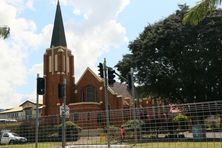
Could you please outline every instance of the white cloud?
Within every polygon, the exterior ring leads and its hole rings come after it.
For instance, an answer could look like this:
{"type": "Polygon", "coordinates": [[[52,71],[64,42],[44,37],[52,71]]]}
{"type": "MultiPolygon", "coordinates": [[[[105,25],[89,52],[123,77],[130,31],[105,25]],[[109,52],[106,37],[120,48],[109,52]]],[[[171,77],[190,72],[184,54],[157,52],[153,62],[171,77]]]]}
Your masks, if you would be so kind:
{"type": "Polygon", "coordinates": [[[0,12],[0,20],[1,24],[0,25],[11,24],[13,20],[14,19],[11,19],[16,17],[17,9],[11,5],[10,5],[5,1],[7,0],[1,0],[0,3],[0,9],[1,7],[0,12]]]}
{"type": "Polygon", "coordinates": [[[130,2],[130,0],[111,0],[113,1],[97,0],[61,0],[59,1],[65,5],[67,5],[71,6],[75,9],[80,10],[83,16],[87,16],[88,20],[88,24],[89,23],[96,25],[106,21],[108,21],[111,19],[115,19],[118,15],[130,2]]]}
{"type": "Polygon", "coordinates": [[[40,77],[43,77],[43,63],[39,64],[37,64],[33,65],[31,69],[30,70],[30,74],[34,75],[39,74],[40,77]]]}
{"type": "Polygon", "coordinates": [[[79,9],[74,9],[73,12],[74,15],[79,16],[81,13],[79,9]]]}
{"type": "MultiPolygon", "coordinates": [[[[43,71],[42,64],[35,63],[31,68],[28,68],[26,63],[36,55],[32,55],[34,51],[37,52],[43,47],[48,48],[51,40],[52,28],[53,19],[52,23],[45,26],[40,33],[36,33],[37,28],[35,20],[31,20],[17,15],[25,9],[34,9],[33,0],[0,0],[0,22],[9,25],[11,29],[11,34],[9,39],[0,41],[0,69],[1,67],[0,76],[1,77],[0,84],[1,89],[0,92],[0,108],[3,108],[19,104],[26,100],[23,98],[29,98],[33,101],[35,101],[35,90],[22,94],[21,94],[16,91],[20,86],[27,85],[34,85],[32,84],[28,84],[28,76],[36,77],[36,73],[40,73],[41,76],[43,71]]],[[[126,30],[116,19],[118,15],[125,7],[129,2],[129,0],[114,0],[110,1],[98,0],[60,0],[62,9],[64,11],[66,5],[73,8],[73,17],[81,15],[86,19],[80,22],[74,22],[72,19],[68,20],[64,20],[68,48],[72,50],[75,58],[75,77],[78,79],[87,66],[95,70],[96,68],[95,64],[97,60],[103,53],[127,43],[126,30]]],[[[49,0],[55,4],[56,0],[49,0]]],[[[42,58],[43,56],[38,58],[42,58]]]]}
{"type": "Polygon", "coordinates": [[[33,0],[28,0],[25,4],[26,7],[30,9],[34,10],[33,4],[33,0]]]}
{"type": "Polygon", "coordinates": [[[77,23],[70,20],[66,25],[66,34],[68,47],[72,50],[75,57],[75,72],[77,80],[86,67],[90,67],[95,70],[96,68],[95,64],[97,60],[101,55],[102,53],[107,52],[113,48],[115,48],[127,43],[128,41],[125,28],[119,23],[118,23],[116,19],[119,13],[129,4],[129,0],[114,0],[110,1],[98,0],[83,0],[85,1],[79,0],[61,0],[60,2],[65,5],[73,6],[73,10],[78,10],[79,14],[77,15],[82,15],[85,20],[77,23]]]}
{"type": "Polygon", "coordinates": [[[0,108],[10,107],[18,104],[22,102],[24,97],[27,94],[21,94],[17,92],[18,88],[24,85],[27,85],[28,78],[28,69],[26,63],[29,58],[30,54],[36,47],[40,45],[41,36],[35,33],[36,29],[36,25],[34,21],[23,18],[18,16],[23,7],[26,2],[30,4],[30,1],[15,0],[0,0],[0,22],[6,25],[10,26],[10,35],[8,39],[4,40],[0,39],[0,70],[1,68],[0,75],[1,79],[0,80],[0,88],[1,86],[0,95],[0,108]]]}

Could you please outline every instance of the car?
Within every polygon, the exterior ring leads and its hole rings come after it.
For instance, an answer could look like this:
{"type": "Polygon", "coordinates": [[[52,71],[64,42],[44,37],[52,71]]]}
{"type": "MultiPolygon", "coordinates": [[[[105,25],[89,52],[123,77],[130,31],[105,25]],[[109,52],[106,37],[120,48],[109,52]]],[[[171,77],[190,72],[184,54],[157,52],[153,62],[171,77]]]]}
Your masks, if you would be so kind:
{"type": "Polygon", "coordinates": [[[7,130],[3,130],[5,131],[1,131],[1,144],[14,144],[21,143],[25,143],[27,142],[27,138],[23,137],[21,137],[17,134],[7,130]]]}
{"type": "Polygon", "coordinates": [[[14,123],[16,123],[18,121],[14,119],[0,119],[0,124],[14,123]]]}

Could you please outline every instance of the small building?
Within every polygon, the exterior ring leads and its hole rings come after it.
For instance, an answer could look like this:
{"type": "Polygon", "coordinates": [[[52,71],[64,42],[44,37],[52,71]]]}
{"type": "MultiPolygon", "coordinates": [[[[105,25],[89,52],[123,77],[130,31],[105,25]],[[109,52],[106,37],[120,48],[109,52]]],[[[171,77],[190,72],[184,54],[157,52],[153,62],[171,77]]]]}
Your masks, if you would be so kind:
{"type": "MultiPolygon", "coordinates": [[[[28,101],[26,101],[20,105],[12,108],[6,109],[4,111],[0,112],[0,119],[5,119],[22,120],[29,120],[35,118],[36,114],[36,104],[32,102],[27,100],[28,101]]],[[[42,104],[39,105],[39,111],[41,115],[42,109],[42,104]]]]}

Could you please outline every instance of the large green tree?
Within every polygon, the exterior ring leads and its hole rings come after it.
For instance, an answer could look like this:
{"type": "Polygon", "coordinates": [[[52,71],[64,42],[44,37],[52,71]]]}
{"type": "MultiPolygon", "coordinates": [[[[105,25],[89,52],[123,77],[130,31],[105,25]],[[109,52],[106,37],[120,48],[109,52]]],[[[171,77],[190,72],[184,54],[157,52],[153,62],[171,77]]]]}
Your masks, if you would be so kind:
{"type": "Polygon", "coordinates": [[[130,67],[134,67],[137,81],[139,85],[143,95],[148,95],[165,98],[174,101],[188,102],[214,100],[221,99],[222,95],[222,48],[222,10],[215,11],[209,15],[196,26],[188,25],[183,25],[182,20],[188,8],[185,6],[180,6],[181,9],[167,18],[152,25],[148,25],[135,41],[130,43],[129,48],[132,54],[125,55],[122,60],[118,62],[116,66],[121,74],[126,77],[130,67]]]}
{"type": "Polygon", "coordinates": [[[222,0],[202,0],[200,1],[193,7],[188,10],[183,19],[183,21],[185,24],[189,24],[196,25],[203,19],[208,15],[206,14],[212,13],[217,7],[218,6],[221,4],[222,0]]]}
{"type": "Polygon", "coordinates": [[[7,38],[10,32],[10,28],[8,27],[0,27],[0,38],[4,38],[3,39],[7,38]]]}

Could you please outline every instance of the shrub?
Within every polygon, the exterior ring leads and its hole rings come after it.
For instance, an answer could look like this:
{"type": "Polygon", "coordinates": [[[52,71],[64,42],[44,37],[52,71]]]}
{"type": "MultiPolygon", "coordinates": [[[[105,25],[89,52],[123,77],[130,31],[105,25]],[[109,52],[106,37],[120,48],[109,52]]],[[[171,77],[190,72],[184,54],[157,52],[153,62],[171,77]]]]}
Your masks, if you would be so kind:
{"type": "Polygon", "coordinates": [[[187,116],[180,113],[178,115],[173,118],[173,122],[177,123],[178,125],[177,129],[187,129],[187,125],[188,117],[187,116]]]}
{"type": "Polygon", "coordinates": [[[39,141],[43,142],[52,141],[58,141],[59,139],[58,131],[59,131],[57,126],[56,125],[46,124],[40,124],[39,129],[39,141]]]}
{"type": "MultiPolygon", "coordinates": [[[[79,133],[81,130],[81,128],[77,125],[74,123],[70,121],[67,121],[65,122],[66,126],[66,140],[69,141],[77,141],[79,138],[79,133]]],[[[62,139],[62,124],[60,124],[59,127],[59,135],[61,141],[62,139]]]]}
{"type": "Polygon", "coordinates": [[[113,125],[109,127],[109,132],[111,141],[113,141],[119,139],[120,135],[119,134],[119,128],[115,126],[113,126],[113,125]]]}
{"type": "Polygon", "coordinates": [[[14,132],[16,132],[18,128],[20,125],[19,121],[18,123],[12,123],[0,124],[0,131],[3,130],[10,130],[14,132]]]}
{"type": "Polygon", "coordinates": [[[204,123],[206,127],[207,128],[213,130],[217,129],[221,127],[220,118],[220,116],[218,115],[212,115],[210,116],[205,119],[204,118],[204,123]]]}
{"type": "MultiPolygon", "coordinates": [[[[50,124],[41,124],[39,125],[38,134],[39,136],[38,141],[40,142],[57,141],[58,141],[58,133],[57,126],[50,124]]],[[[23,137],[26,137],[29,142],[34,142],[35,140],[35,133],[36,131],[35,122],[27,121],[29,122],[25,121],[24,123],[23,121],[17,129],[16,133],[23,137]]]]}
{"type": "Polygon", "coordinates": [[[142,128],[142,127],[145,123],[141,120],[128,120],[127,122],[122,125],[125,129],[127,131],[133,131],[134,129],[138,129],[137,130],[142,128]]]}
{"type": "Polygon", "coordinates": [[[182,121],[187,121],[188,119],[188,117],[187,116],[180,113],[176,116],[175,116],[173,120],[177,122],[182,121]]]}
{"type": "Polygon", "coordinates": [[[35,124],[32,122],[28,122],[24,121],[26,122],[21,122],[21,123],[18,127],[16,131],[17,134],[23,137],[26,137],[29,143],[30,142],[34,142],[35,140],[35,124]]]}
{"type": "MultiPolygon", "coordinates": [[[[145,124],[142,120],[128,120],[127,122],[122,125],[125,129],[126,133],[126,136],[124,136],[128,139],[130,139],[134,138],[134,132],[135,128],[138,134],[139,131],[139,129],[140,131],[145,124]]],[[[136,135],[139,136],[139,134],[136,135]]]]}

